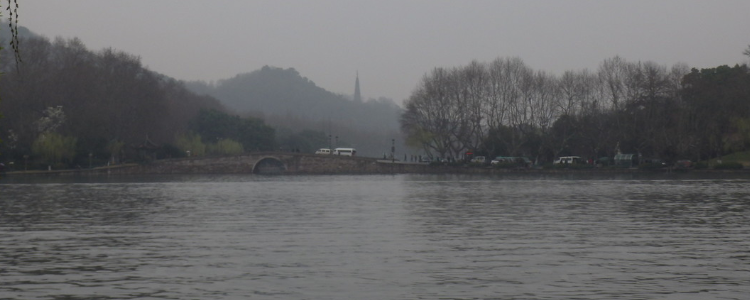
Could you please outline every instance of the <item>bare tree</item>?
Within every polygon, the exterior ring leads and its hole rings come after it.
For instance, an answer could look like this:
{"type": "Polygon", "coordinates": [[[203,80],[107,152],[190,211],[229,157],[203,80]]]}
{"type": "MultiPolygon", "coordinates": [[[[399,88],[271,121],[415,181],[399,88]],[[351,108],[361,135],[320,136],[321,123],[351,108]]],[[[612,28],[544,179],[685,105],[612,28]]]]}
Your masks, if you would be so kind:
{"type": "Polygon", "coordinates": [[[561,96],[559,91],[560,87],[559,81],[556,77],[542,71],[538,71],[534,74],[533,81],[532,98],[534,99],[530,104],[530,110],[533,127],[533,133],[528,134],[534,136],[537,141],[534,148],[529,148],[527,154],[534,156],[536,162],[539,162],[539,157],[547,143],[545,143],[545,137],[548,136],[554,120],[560,116],[560,108],[561,96]]]}
{"type": "Polygon", "coordinates": [[[508,95],[515,92],[511,86],[507,69],[508,60],[498,58],[489,65],[487,72],[488,79],[487,84],[487,97],[486,102],[487,124],[490,130],[496,130],[508,123],[507,115],[508,107],[508,99],[513,97],[508,95]]]}
{"type": "Polygon", "coordinates": [[[602,96],[606,97],[607,103],[607,107],[615,110],[619,110],[625,97],[624,93],[625,87],[624,79],[627,72],[627,68],[625,60],[616,55],[616,57],[604,60],[598,69],[599,83],[602,87],[602,96]]]}
{"type": "Polygon", "coordinates": [[[504,109],[503,115],[503,121],[499,128],[495,128],[495,132],[500,133],[505,132],[501,136],[495,138],[505,146],[508,155],[517,153],[524,143],[523,136],[527,127],[531,124],[529,110],[529,105],[532,100],[533,76],[533,71],[519,58],[507,58],[496,64],[492,67],[499,67],[500,76],[496,77],[503,82],[498,83],[499,91],[499,100],[502,104],[498,105],[504,109]]]}
{"type": "Polygon", "coordinates": [[[666,66],[659,65],[654,62],[649,61],[638,65],[639,82],[638,91],[638,97],[633,100],[631,106],[632,125],[633,131],[632,132],[636,150],[647,155],[652,157],[659,156],[668,145],[668,141],[664,139],[666,134],[663,131],[669,123],[668,119],[675,114],[669,112],[668,100],[670,83],[666,66]]]}
{"type": "Polygon", "coordinates": [[[449,99],[450,71],[443,68],[435,68],[429,75],[425,75],[420,84],[405,103],[406,109],[401,118],[401,128],[407,138],[408,144],[412,145],[421,144],[423,149],[431,156],[435,155],[443,157],[449,154],[455,135],[451,133],[455,128],[455,112],[451,111],[452,106],[449,99]]]}
{"type": "Polygon", "coordinates": [[[688,72],[685,64],[677,64],[670,69],[652,62],[629,63],[618,56],[603,62],[595,74],[586,70],[565,72],[560,78],[541,71],[534,71],[518,58],[499,58],[485,65],[474,61],[465,66],[451,69],[437,68],[426,76],[407,102],[407,110],[402,117],[402,128],[412,142],[416,142],[432,154],[455,156],[468,149],[484,148],[487,154],[536,156],[544,160],[565,152],[596,158],[600,155],[614,155],[618,144],[626,151],[634,151],[650,156],[673,156],[681,146],[676,130],[680,122],[682,78],[688,72]]]}
{"type": "Polygon", "coordinates": [[[460,85],[458,98],[463,98],[462,101],[458,101],[458,109],[462,111],[461,129],[458,133],[457,139],[461,141],[461,146],[460,152],[464,152],[467,150],[476,150],[480,148],[487,133],[485,106],[486,100],[486,85],[487,77],[485,65],[472,61],[470,64],[458,70],[457,79],[460,85]]]}

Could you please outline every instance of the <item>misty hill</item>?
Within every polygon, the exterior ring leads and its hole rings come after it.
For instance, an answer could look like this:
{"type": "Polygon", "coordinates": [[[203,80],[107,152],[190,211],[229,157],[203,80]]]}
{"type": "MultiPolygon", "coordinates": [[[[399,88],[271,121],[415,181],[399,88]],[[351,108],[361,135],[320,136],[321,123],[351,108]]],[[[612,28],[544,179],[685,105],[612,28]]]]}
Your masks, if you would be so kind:
{"type": "Polygon", "coordinates": [[[319,142],[312,147],[357,147],[358,155],[377,157],[389,151],[394,139],[398,150],[404,150],[398,120],[402,110],[393,100],[385,98],[372,99],[362,102],[352,100],[347,96],[335,94],[317,86],[314,82],[302,76],[293,68],[285,69],[266,66],[258,70],[243,74],[211,84],[203,82],[186,82],[185,87],[198,94],[203,94],[219,99],[226,108],[239,114],[262,118],[268,124],[277,128],[277,138],[283,147],[294,147],[294,141],[300,133],[311,130],[329,138],[319,142]]]}
{"type": "Polygon", "coordinates": [[[266,66],[250,73],[240,74],[230,79],[222,80],[213,85],[202,82],[190,82],[185,84],[188,88],[197,93],[212,96],[220,100],[226,107],[241,113],[260,113],[267,116],[293,116],[318,121],[326,121],[362,129],[373,130],[398,130],[398,117],[402,109],[390,99],[382,98],[377,100],[373,99],[363,102],[356,102],[343,95],[338,95],[319,87],[312,81],[302,76],[293,68],[285,69],[266,66]]]}
{"type": "MultiPolygon", "coordinates": [[[[3,41],[3,47],[7,47],[8,45],[7,41],[10,41],[10,33],[9,24],[6,22],[0,22],[0,40],[3,41]]],[[[22,26],[18,26],[17,30],[18,30],[17,34],[19,38],[37,38],[41,37],[41,36],[33,32],[26,27],[22,26]]]]}

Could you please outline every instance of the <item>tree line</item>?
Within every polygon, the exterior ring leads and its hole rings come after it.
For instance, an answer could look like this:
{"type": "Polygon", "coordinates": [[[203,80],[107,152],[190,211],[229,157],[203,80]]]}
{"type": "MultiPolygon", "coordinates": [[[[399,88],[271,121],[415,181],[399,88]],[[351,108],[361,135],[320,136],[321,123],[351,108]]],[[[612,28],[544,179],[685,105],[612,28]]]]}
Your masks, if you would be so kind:
{"type": "MultiPolygon", "coordinates": [[[[362,155],[379,155],[398,133],[395,124],[400,109],[390,99],[351,103],[342,97],[334,95],[337,105],[329,105],[327,110],[338,115],[346,115],[344,107],[359,106],[370,112],[370,117],[386,116],[382,128],[393,126],[393,130],[373,129],[370,133],[357,127],[363,123],[343,118],[310,118],[305,116],[258,111],[239,113],[237,109],[227,109],[219,99],[191,91],[184,83],[151,71],[141,65],[139,57],[111,49],[91,51],[78,39],[46,39],[29,33],[23,36],[22,63],[6,59],[0,62],[0,71],[4,72],[0,85],[3,96],[0,109],[6,117],[0,119],[0,161],[17,163],[28,162],[28,168],[62,168],[134,161],[191,155],[229,155],[252,151],[294,151],[313,153],[317,148],[352,146],[362,148],[362,155]]],[[[267,89],[265,98],[278,99],[276,93],[286,91],[283,81],[288,80],[291,87],[307,81],[302,87],[313,87],[317,94],[333,95],[315,86],[292,69],[284,70],[267,67],[252,74],[263,82],[269,81],[268,74],[285,73],[274,85],[278,89],[267,89]]],[[[303,99],[304,91],[296,91],[298,101],[307,101],[307,106],[324,105],[318,98],[303,99]]],[[[251,80],[244,82],[252,87],[259,84],[251,80]]],[[[12,49],[6,49],[1,55],[12,55],[12,49]]],[[[254,107],[250,96],[245,107],[254,107]]]]}
{"type": "MultiPolygon", "coordinates": [[[[4,161],[31,162],[38,165],[58,167],[88,166],[92,160],[99,165],[112,161],[136,161],[153,158],[183,156],[192,144],[185,142],[187,137],[198,137],[207,153],[225,153],[242,149],[275,149],[274,130],[261,120],[253,118],[240,118],[227,113],[222,104],[213,97],[197,95],[187,90],[182,83],[166,76],[153,72],[142,66],[139,57],[111,49],[90,52],[79,39],[56,39],[52,41],[40,37],[22,38],[21,64],[8,59],[0,61],[0,70],[4,73],[0,86],[3,96],[0,108],[4,115],[0,122],[0,135],[3,139],[0,149],[4,161]]],[[[7,48],[0,55],[7,58],[14,54],[7,48]]]]}
{"type": "Polygon", "coordinates": [[[400,119],[401,128],[410,146],[421,149],[430,156],[458,158],[469,152],[492,156],[524,156],[533,158],[540,163],[549,162],[558,156],[577,155],[589,158],[612,157],[618,152],[668,160],[685,159],[702,160],[737,151],[745,151],[750,144],[750,75],[747,65],[726,66],[697,70],[680,63],[669,67],[652,62],[630,62],[618,56],[603,61],[595,72],[586,70],[568,71],[559,76],[530,68],[519,58],[500,58],[488,63],[472,62],[464,66],[449,68],[438,67],[426,74],[405,104],[405,110],[400,119]]]}

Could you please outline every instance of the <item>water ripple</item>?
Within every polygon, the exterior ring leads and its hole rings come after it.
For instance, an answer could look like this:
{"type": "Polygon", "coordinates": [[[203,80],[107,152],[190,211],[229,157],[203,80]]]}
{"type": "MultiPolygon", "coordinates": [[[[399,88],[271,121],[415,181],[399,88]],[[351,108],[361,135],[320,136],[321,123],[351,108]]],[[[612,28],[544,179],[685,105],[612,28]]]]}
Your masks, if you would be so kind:
{"type": "Polygon", "coordinates": [[[445,176],[441,175],[265,177],[247,175],[143,178],[0,183],[0,299],[744,299],[750,292],[750,195],[747,178],[595,179],[583,178],[445,176]]]}

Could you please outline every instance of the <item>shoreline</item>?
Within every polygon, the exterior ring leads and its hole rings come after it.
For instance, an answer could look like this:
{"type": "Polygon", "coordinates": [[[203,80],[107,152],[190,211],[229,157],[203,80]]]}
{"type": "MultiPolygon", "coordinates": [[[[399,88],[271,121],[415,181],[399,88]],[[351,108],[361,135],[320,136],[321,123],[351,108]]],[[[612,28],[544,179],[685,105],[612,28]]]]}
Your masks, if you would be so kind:
{"type": "MultiPolygon", "coordinates": [[[[377,164],[382,166],[375,171],[371,170],[332,172],[328,170],[324,172],[283,172],[264,174],[259,175],[278,175],[282,176],[299,175],[372,175],[395,174],[468,174],[483,175],[516,174],[621,174],[750,174],[750,169],[684,169],[668,168],[650,169],[603,167],[577,168],[524,168],[520,169],[441,165],[432,165],[423,163],[403,162],[396,162],[377,160],[377,164]]],[[[50,176],[65,176],[86,175],[90,176],[129,175],[234,175],[254,173],[223,172],[192,170],[188,172],[154,172],[151,164],[123,164],[84,169],[37,170],[11,171],[0,173],[0,180],[4,177],[50,176]]]]}

